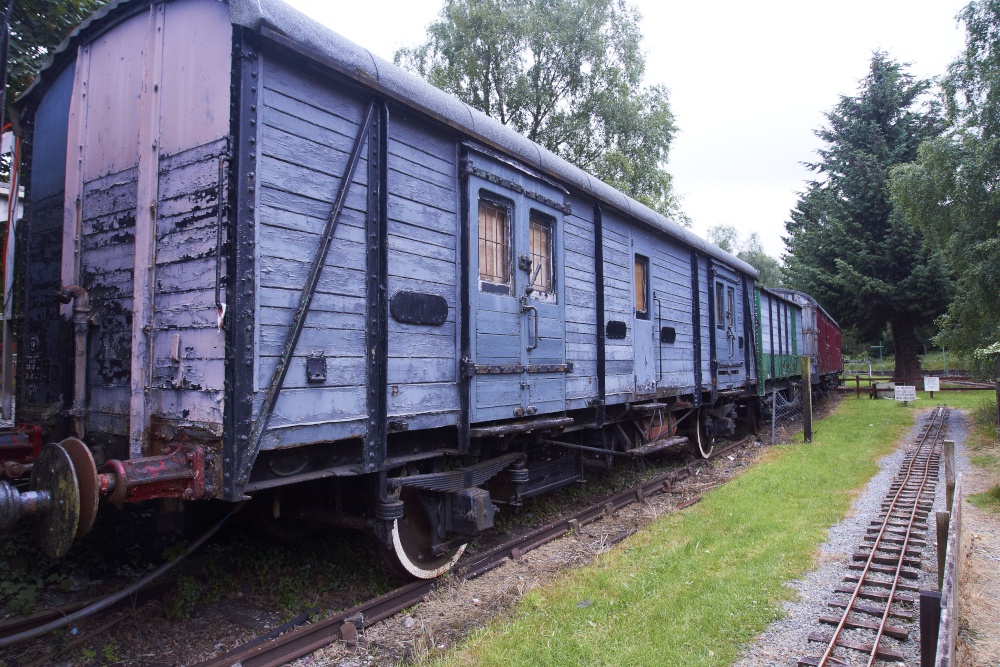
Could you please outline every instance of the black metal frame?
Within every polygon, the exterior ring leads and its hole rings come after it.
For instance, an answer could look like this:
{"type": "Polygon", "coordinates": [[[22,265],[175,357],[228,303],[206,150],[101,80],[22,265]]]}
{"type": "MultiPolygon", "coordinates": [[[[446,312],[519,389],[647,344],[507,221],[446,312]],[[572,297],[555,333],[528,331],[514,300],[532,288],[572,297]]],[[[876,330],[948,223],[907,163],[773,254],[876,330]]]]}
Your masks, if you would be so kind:
{"type": "Polygon", "coordinates": [[[769,293],[768,298],[769,332],[770,350],[770,377],[773,383],[776,379],[775,351],[774,340],[774,312],[773,308],[774,302],[773,298],[769,293]]]}
{"type": "Polygon", "coordinates": [[[359,137],[359,142],[367,132],[368,142],[368,212],[366,224],[367,244],[367,271],[366,382],[367,427],[363,444],[363,469],[367,472],[374,472],[384,464],[387,449],[388,419],[387,392],[388,356],[387,215],[387,181],[388,177],[387,148],[388,109],[384,102],[373,102],[378,112],[373,116],[369,110],[370,125],[359,137]]]}
{"type": "Polygon", "coordinates": [[[702,355],[700,321],[700,298],[698,274],[699,268],[698,256],[695,250],[691,250],[692,311],[693,341],[693,350],[695,359],[694,370],[695,390],[693,396],[693,403],[696,408],[702,404],[702,388],[703,384],[702,371],[702,355]]]}
{"type": "Polygon", "coordinates": [[[749,387],[751,375],[751,355],[756,347],[751,325],[753,314],[752,305],[749,297],[748,284],[746,276],[741,276],[743,304],[743,323],[744,339],[746,343],[744,351],[746,386],[749,387]]]}
{"type": "Polygon", "coordinates": [[[606,362],[605,311],[604,259],[603,246],[604,239],[603,228],[603,212],[599,203],[595,203],[593,208],[594,220],[594,237],[595,291],[597,362],[597,370],[598,401],[595,419],[595,426],[602,427],[606,419],[606,362]]]}
{"type": "MultiPolygon", "coordinates": [[[[472,364],[471,305],[471,251],[470,246],[471,242],[470,213],[471,197],[469,185],[469,173],[471,169],[471,161],[468,148],[461,146],[458,155],[460,170],[459,186],[460,190],[460,299],[459,310],[460,314],[461,358],[463,364],[472,364]]],[[[470,431],[472,376],[462,372],[459,379],[460,408],[461,412],[458,428],[458,449],[463,454],[468,453],[470,442],[470,431]]]]}
{"type": "Polygon", "coordinates": [[[719,367],[717,355],[716,332],[716,307],[715,290],[716,270],[714,261],[709,257],[706,274],[707,280],[709,326],[709,343],[711,386],[711,403],[715,404],[718,388],[718,371],[719,367]]]}
{"type": "Polygon", "coordinates": [[[247,479],[239,479],[250,443],[250,431],[253,418],[253,393],[256,269],[256,139],[259,74],[259,47],[248,32],[234,27],[232,74],[231,131],[234,155],[229,165],[229,198],[230,241],[227,262],[227,290],[228,312],[226,319],[226,396],[223,421],[223,498],[230,501],[241,500],[247,479]]]}

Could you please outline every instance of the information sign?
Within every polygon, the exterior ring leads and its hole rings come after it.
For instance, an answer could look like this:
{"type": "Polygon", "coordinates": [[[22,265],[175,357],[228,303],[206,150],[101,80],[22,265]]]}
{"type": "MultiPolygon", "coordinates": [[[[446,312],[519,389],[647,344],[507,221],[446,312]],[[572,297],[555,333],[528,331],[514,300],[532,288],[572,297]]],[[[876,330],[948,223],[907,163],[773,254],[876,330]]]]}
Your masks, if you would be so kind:
{"type": "Polygon", "coordinates": [[[924,390],[930,392],[940,391],[939,384],[939,378],[935,376],[928,376],[924,378],[924,390]]]}
{"type": "Polygon", "coordinates": [[[898,402],[908,402],[916,400],[916,391],[915,386],[895,386],[894,390],[895,392],[895,400],[898,402]]]}

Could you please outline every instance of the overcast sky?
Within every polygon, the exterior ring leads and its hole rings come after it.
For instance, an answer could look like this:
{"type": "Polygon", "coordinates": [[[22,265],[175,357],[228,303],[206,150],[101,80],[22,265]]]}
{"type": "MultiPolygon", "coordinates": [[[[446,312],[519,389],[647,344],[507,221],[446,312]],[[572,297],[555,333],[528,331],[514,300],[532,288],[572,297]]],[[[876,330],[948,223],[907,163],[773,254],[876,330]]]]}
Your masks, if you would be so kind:
{"type": "MultiPolygon", "coordinates": [[[[814,160],[819,143],[813,132],[842,95],[854,95],[874,50],[885,50],[900,62],[910,62],[912,74],[925,79],[941,75],[963,48],[964,33],[954,16],[968,3],[964,0],[790,0],[686,2],[631,0],[642,11],[642,30],[647,58],[647,84],[665,84],[671,91],[671,102],[680,132],[673,143],[668,167],[696,232],[704,236],[709,225],[733,224],[745,235],[757,231],[769,253],[777,257],[783,252],[784,223],[811,173],[800,162],[814,160]]],[[[391,60],[395,49],[424,41],[426,25],[436,18],[442,0],[365,0],[361,2],[330,2],[326,0],[286,0],[292,5],[384,59],[391,60]]]]}

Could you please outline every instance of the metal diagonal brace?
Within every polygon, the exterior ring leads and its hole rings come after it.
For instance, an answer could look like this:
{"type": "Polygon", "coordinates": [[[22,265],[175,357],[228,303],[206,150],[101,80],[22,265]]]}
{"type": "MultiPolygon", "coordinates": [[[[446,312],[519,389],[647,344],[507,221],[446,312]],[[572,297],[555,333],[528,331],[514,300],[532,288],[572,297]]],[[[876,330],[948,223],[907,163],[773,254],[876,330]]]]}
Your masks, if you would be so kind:
{"type": "Polygon", "coordinates": [[[273,412],[279,390],[283,384],[292,357],[304,325],[305,317],[308,311],[338,223],[353,178],[376,111],[376,104],[373,100],[369,105],[365,113],[341,182],[338,193],[326,222],[318,247],[304,285],[300,300],[287,335],[280,360],[275,370],[251,434],[249,446],[241,458],[236,482],[241,485],[246,484],[250,470],[260,448],[262,436],[273,412]]]}

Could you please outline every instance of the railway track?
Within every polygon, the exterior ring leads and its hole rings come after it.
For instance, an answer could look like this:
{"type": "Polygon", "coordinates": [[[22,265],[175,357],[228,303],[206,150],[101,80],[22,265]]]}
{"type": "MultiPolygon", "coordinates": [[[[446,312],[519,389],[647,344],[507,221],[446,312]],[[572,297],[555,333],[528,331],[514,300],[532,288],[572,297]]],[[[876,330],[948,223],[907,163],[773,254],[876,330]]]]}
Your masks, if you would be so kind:
{"type": "Polygon", "coordinates": [[[871,522],[840,586],[833,591],[836,597],[827,603],[830,608],[839,612],[820,616],[819,623],[835,627],[831,633],[816,632],[809,635],[808,640],[826,646],[820,656],[804,656],[797,661],[799,666],[821,667],[833,665],[866,664],[870,667],[877,661],[900,662],[905,658],[891,643],[909,640],[909,628],[915,619],[913,608],[918,599],[918,589],[912,582],[918,579],[922,555],[926,547],[927,516],[932,508],[938,476],[940,452],[949,414],[947,407],[938,406],[925,421],[914,442],[907,450],[899,471],[882,503],[880,514],[871,522]]]}
{"type": "MultiPolygon", "coordinates": [[[[430,593],[436,584],[434,580],[423,580],[410,583],[357,606],[307,626],[295,627],[295,620],[224,654],[197,664],[195,667],[228,667],[234,664],[250,667],[278,666],[308,654],[338,640],[350,643],[356,640],[357,632],[420,602],[430,593]]],[[[509,559],[518,560],[524,554],[572,531],[579,531],[588,524],[656,493],[672,491],[673,485],[692,476],[705,460],[697,460],[614,495],[575,514],[546,525],[459,563],[454,570],[454,575],[467,580],[480,576],[509,559]]],[[[715,451],[710,458],[719,458],[743,447],[751,439],[747,438],[715,451]]],[[[624,532],[608,541],[612,544],[629,536],[631,532],[624,532]]],[[[697,502],[699,497],[684,503],[681,508],[697,502]]]]}

